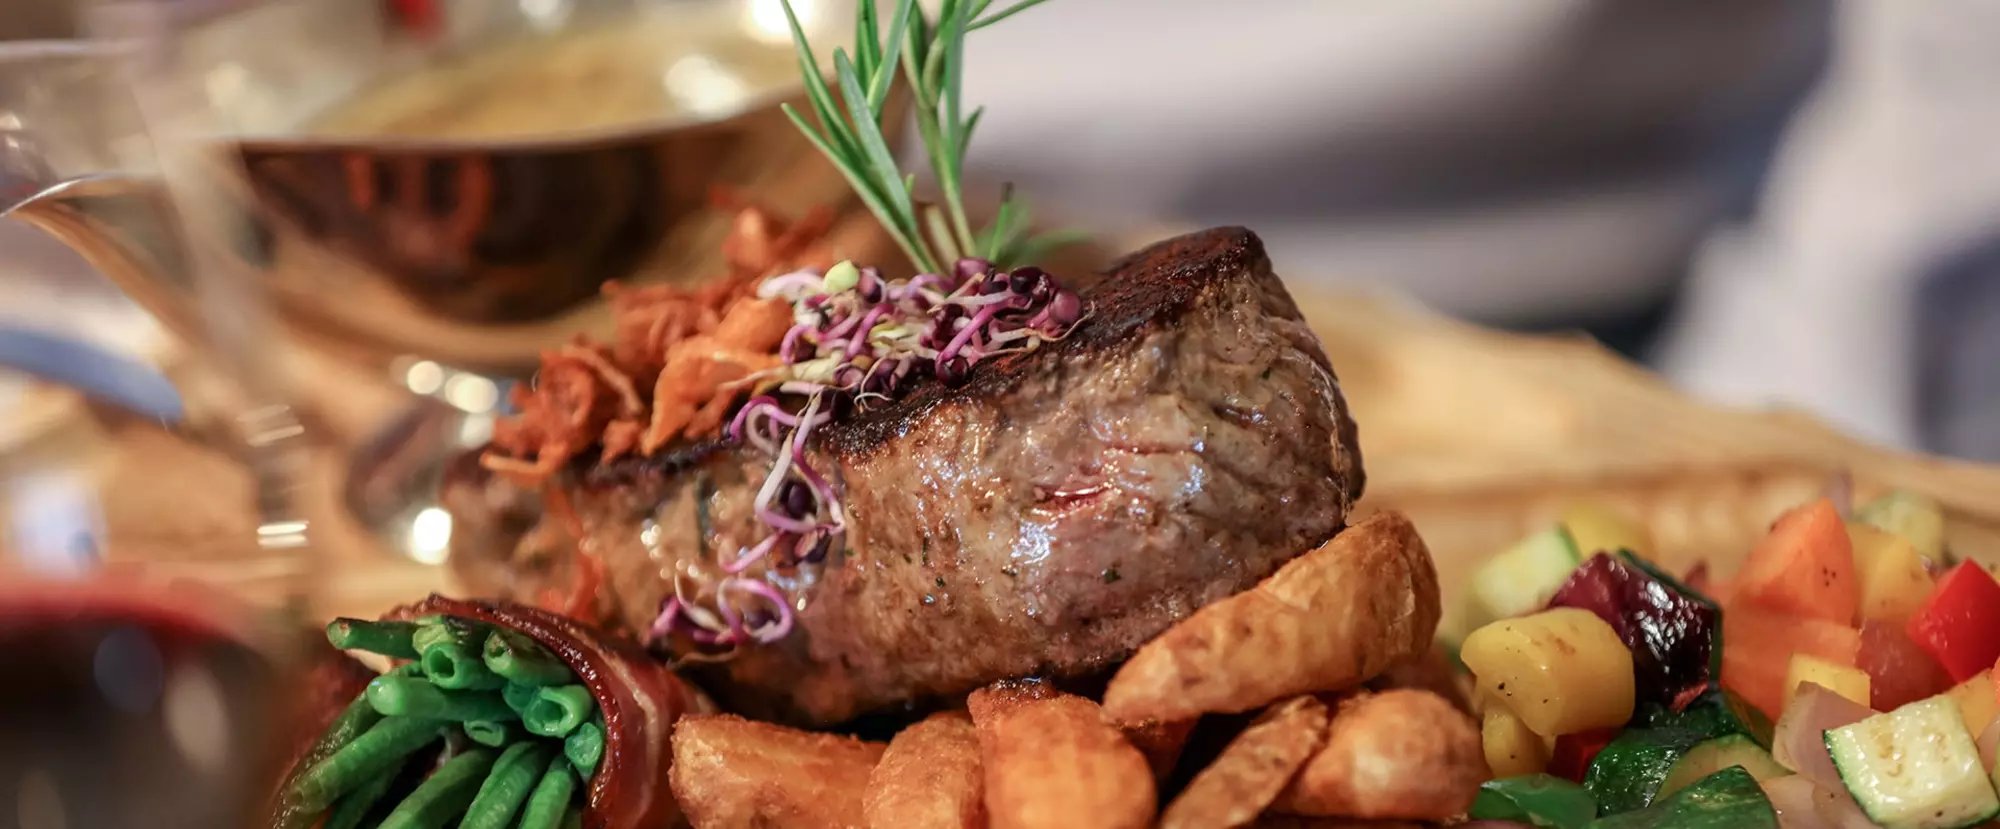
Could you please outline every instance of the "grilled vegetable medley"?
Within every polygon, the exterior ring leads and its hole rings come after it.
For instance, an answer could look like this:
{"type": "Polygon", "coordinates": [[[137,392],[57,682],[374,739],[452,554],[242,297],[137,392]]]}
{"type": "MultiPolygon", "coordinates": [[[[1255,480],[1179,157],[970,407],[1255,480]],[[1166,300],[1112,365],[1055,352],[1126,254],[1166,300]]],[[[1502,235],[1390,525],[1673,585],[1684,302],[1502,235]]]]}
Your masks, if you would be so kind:
{"type": "Polygon", "coordinates": [[[1586,506],[1570,510],[1561,523],[1501,552],[1476,571],[1457,630],[1446,629],[1477,692],[1485,756],[1494,775],[1471,810],[1471,818],[1561,829],[1753,827],[1943,829],[1981,825],[2000,818],[2000,779],[1994,773],[2000,730],[1994,673],[2000,658],[2000,585],[1984,565],[1949,558],[1940,506],[1914,493],[1894,492],[1855,509],[1825,497],[1782,515],[1729,579],[1710,578],[1705,562],[1679,579],[1655,565],[1646,528],[1608,509],[1586,506]]]}

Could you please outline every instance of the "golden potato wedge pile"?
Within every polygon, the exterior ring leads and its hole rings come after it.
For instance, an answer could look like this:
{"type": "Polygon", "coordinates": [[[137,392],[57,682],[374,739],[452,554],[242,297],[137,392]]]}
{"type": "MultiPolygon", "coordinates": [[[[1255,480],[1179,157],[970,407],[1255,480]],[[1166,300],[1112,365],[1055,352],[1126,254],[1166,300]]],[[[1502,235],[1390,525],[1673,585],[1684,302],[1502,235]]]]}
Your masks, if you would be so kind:
{"type": "Polygon", "coordinates": [[[1249,591],[1207,606],[1145,645],[1114,675],[1101,704],[1033,680],[1004,682],[973,692],[964,710],[938,713],[901,731],[886,745],[744,721],[728,715],[696,715],[682,721],[673,738],[673,789],[695,829],[840,827],[846,829],[1030,829],[1069,827],[1196,829],[1423,826],[1462,815],[1488,773],[1479,730],[1449,667],[1431,645],[1440,612],[1436,576],[1426,547],[1403,515],[1383,512],[1349,528],[1320,548],[1301,556],[1249,591]]]}

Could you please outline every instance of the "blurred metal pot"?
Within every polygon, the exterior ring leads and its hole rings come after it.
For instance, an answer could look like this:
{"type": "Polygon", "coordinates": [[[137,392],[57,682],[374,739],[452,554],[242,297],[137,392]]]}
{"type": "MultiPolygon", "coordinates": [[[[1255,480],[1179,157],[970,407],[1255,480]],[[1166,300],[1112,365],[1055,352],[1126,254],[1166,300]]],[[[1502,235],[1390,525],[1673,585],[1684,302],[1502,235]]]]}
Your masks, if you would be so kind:
{"type": "MultiPolygon", "coordinates": [[[[705,209],[718,185],[751,200],[796,205],[842,202],[847,187],[780,112],[780,102],[804,99],[794,70],[780,83],[730,82],[727,63],[707,59],[700,45],[664,44],[643,82],[666,85],[680,112],[591,119],[593,124],[397,135],[318,132],[313,119],[390,78],[526,41],[658,24],[661,33],[695,29],[790,58],[789,33],[776,3],[765,0],[546,0],[505,4],[468,0],[440,3],[443,25],[422,36],[404,26],[381,4],[336,0],[286,0],[268,3],[228,3],[228,12],[176,35],[177,63],[196,73],[241,160],[245,186],[223,183],[251,204],[254,231],[238,251],[267,275],[286,317],[322,322],[383,350],[490,363],[491,348],[467,346],[482,356],[454,355],[452,346],[554,319],[594,294],[605,281],[630,276],[668,241],[691,250],[710,250],[725,230],[721,215],[705,209]],[[673,89],[689,60],[707,73],[705,92],[673,89]]],[[[16,45],[46,53],[46,72],[0,79],[0,210],[59,236],[169,322],[185,318],[185,273],[149,191],[149,150],[128,93],[107,70],[111,47],[16,45]]],[[[840,30],[852,6],[834,0],[794,2],[811,34],[840,30]]],[[[590,97],[605,91],[586,74],[569,88],[497,91],[532,105],[538,95],[590,97]]]]}

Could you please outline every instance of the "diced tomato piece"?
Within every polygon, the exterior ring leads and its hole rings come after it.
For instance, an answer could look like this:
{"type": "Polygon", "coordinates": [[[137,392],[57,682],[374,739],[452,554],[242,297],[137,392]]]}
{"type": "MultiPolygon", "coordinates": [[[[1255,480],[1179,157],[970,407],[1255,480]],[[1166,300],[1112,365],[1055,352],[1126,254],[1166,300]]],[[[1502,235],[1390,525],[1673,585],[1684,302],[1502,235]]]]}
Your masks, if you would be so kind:
{"type": "Polygon", "coordinates": [[[1951,679],[1932,657],[1912,641],[1900,625],[1882,621],[1867,621],[1860,628],[1857,666],[1870,676],[1870,707],[1878,711],[1890,711],[1909,703],[1941,693],[1953,685],[1951,679]]]}
{"type": "Polygon", "coordinates": [[[1906,628],[1909,637],[1941,664],[1955,682],[1962,682],[1991,667],[2000,656],[2000,587],[1984,567],[1971,561],[1956,566],[1940,578],[1936,588],[1909,621],[1906,628]]]}
{"type": "Polygon", "coordinates": [[[1855,577],[1852,545],[1844,521],[1831,501],[1824,498],[1786,513],[1752,551],[1735,578],[1732,601],[1846,625],[1853,623],[1859,604],[1859,586],[1855,577]]]}
{"type": "Polygon", "coordinates": [[[1786,672],[1793,653],[1807,653],[1846,667],[1856,665],[1860,634],[1855,628],[1821,619],[1777,612],[1737,602],[1723,612],[1723,684],[1775,719],[1783,711],[1786,672]]]}
{"type": "Polygon", "coordinates": [[[1620,728],[1607,728],[1559,736],[1555,740],[1546,769],[1547,773],[1574,782],[1581,783],[1594,757],[1619,734],[1620,728]]]}

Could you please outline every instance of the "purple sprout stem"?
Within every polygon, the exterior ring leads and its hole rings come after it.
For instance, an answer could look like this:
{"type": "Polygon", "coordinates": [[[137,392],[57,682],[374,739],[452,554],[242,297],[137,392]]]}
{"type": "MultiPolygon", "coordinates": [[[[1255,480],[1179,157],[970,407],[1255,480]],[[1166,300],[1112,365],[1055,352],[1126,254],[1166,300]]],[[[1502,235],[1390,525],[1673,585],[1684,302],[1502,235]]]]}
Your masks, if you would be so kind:
{"type": "Polygon", "coordinates": [[[781,362],[788,364],[793,363],[797,349],[797,343],[809,333],[816,333],[816,328],[812,325],[800,323],[788,330],[781,342],[779,354],[781,362]]]}
{"type": "Polygon", "coordinates": [[[742,555],[721,565],[724,572],[731,575],[739,574],[745,571],[766,555],[776,546],[778,539],[783,533],[779,532],[773,532],[758,544],[750,548],[742,555]]]}
{"type": "Polygon", "coordinates": [[[1004,292],[994,294],[971,296],[956,298],[952,302],[967,308],[978,308],[1012,302],[1020,297],[1014,294],[1004,292]]]}
{"type": "Polygon", "coordinates": [[[682,618],[682,604],[678,596],[671,596],[663,603],[661,611],[652,624],[649,630],[652,638],[661,638],[671,634],[677,621],[682,618]]]}
{"type": "Polygon", "coordinates": [[[940,371],[945,362],[956,356],[958,351],[972,339],[973,335],[991,320],[1001,310],[996,306],[988,306],[980,309],[967,326],[957,332],[947,346],[940,350],[937,360],[940,371]]]}
{"type": "Polygon", "coordinates": [[[919,274],[901,286],[900,291],[904,297],[922,296],[927,289],[938,293],[940,299],[945,295],[946,281],[941,277],[934,274],[919,274]]]}
{"type": "Polygon", "coordinates": [[[768,526],[781,531],[796,533],[805,533],[813,531],[820,526],[818,522],[790,517],[774,509],[764,509],[757,512],[758,519],[768,526]]]}
{"type": "Polygon", "coordinates": [[[765,418],[789,425],[796,425],[797,421],[795,417],[783,412],[775,398],[768,395],[760,395],[744,404],[732,420],[728,430],[731,440],[741,440],[744,429],[754,417],[758,417],[757,412],[762,411],[765,418]]]}
{"type": "Polygon", "coordinates": [[[790,273],[768,278],[758,288],[757,295],[761,298],[769,298],[788,295],[800,289],[808,290],[818,293],[823,287],[823,275],[813,269],[802,269],[790,273]]]}
{"type": "Polygon", "coordinates": [[[835,321],[831,327],[822,332],[824,339],[830,341],[845,339],[862,318],[864,314],[858,313],[858,309],[850,309],[846,315],[835,321]]]}
{"type": "Polygon", "coordinates": [[[774,587],[760,580],[740,579],[734,582],[735,586],[744,592],[752,594],[767,601],[775,612],[776,620],[751,631],[750,636],[759,642],[766,643],[778,641],[788,635],[794,624],[794,613],[783,595],[774,587]]]}
{"type": "Polygon", "coordinates": [[[728,589],[732,582],[739,583],[749,581],[741,578],[724,579],[722,584],[718,585],[716,607],[718,612],[724,619],[728,628],[727,641],[731,643],[742,642],[746,637],[747,632],[744,628],[742,614],[735,609],[728,600],[728,589]]]}
{"type": "Polygon", "coordinates": [[[879,303],[872,307],[862,316],[861,321],[850,338],[847,349],[849,354],[860,354],[863,346],[876,323],[890,312],[894,306],[886,303],[879,303]]]}

